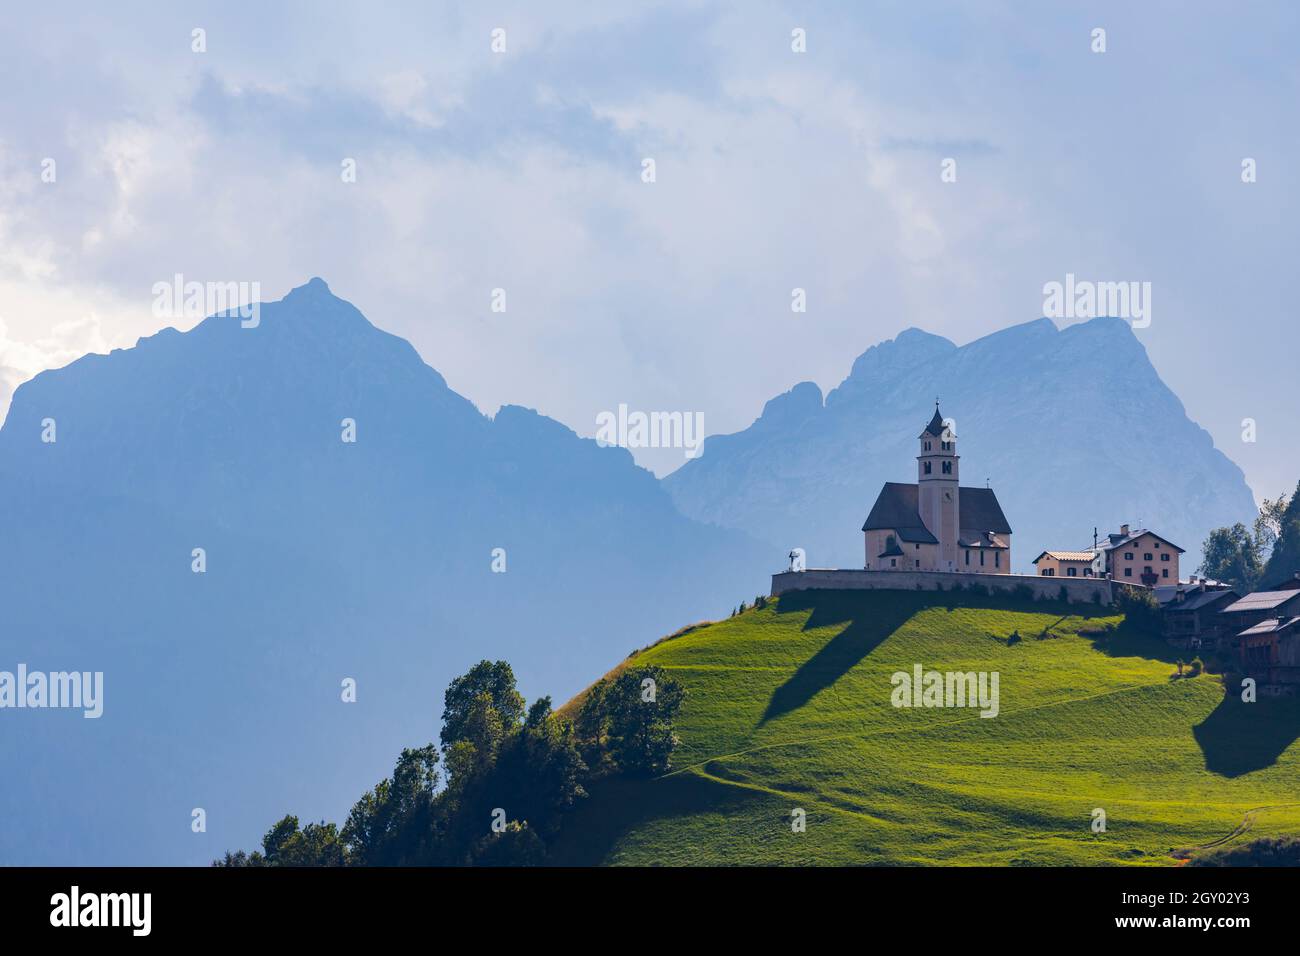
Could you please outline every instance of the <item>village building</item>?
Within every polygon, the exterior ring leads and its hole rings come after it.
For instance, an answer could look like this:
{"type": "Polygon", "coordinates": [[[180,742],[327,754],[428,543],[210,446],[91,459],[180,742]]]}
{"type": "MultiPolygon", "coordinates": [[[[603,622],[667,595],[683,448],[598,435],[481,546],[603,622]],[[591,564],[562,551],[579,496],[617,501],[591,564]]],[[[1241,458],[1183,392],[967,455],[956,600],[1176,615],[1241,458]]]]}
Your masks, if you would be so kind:
{"type": "Polygon", "coordinates": [[[1226,635],[1220,642],[1220,647],[1236,657],[1243,672],[1257,681],[1266,694],[1294,694],[1300,682],[1300,575],[1281,583],[1276,590],[1253,592],[1233,602],[1219,612],[1219,617],[1225,622],[1224,631],[1226,635]]]}
{"type": "MultiPolygon", "coordinates": [[[[1266,692],[1295,694],[1296,685],[1300,683],[1300,616],[1283,614],[1275,617],[1268,617],[1238,634],[1242,670],[1264,687],[1266,692]]],[[[1300,591],[1291,591],[1297,595],[1300,591]]]]}
{"type": "Polygon", "coordinates": [[[1239,633],[1243,630],[1269,618],[1275,618],[1281,615],[1290,616],[1300,615],[1300,590],[1294,589],[1253,592],[1227,606],[1220,612],[1229,626],[1235,628],[1234,633],[1239,633]]]}
{"type": "Polygon", "coordinates": [[[1300,589],[1292,589],[1253,592],[1223,608],[1219,614],[1224,623],[1224,634],[1219,643],[1220,647],[1241,658],[1245,633],[1259,625],[1300,616],[1300,589]]]}
{"type": "Polygon", "coordinates": [[[1095,572],[1094,563],[1097,557],[1097,551],[1060,551],[1043,551],[1033,562],[1040,576],[1092,577],[1095,572]]]}
{"type": "Polygon", "coordinates": [[[1131,531],[1128,524],[1123,524],[1119,533],[1111,533],[1098,546],[1102,573],[1113,579],[1129,583],[1139,583],[1151,589],[1161,585],[1173,585],[1179,582],[1179,557],[1185,550],[1147,529],[1131,531]]]}
{"type": "Polygon", "coordinates": [[[862,527],[865,539],[865,569],[875,571],[934,571],[1009,574],[1011,570],[1011,529],[991,488],[961,487],[959,480],[959,458],[952,426],[941,417],[937,401],[934,416],[920,435],[916,484],[886,482],[862,527]]]}
{"type": "Polygon", "coordinates": [[[1162,634],[1171,645],[1190,648],[1217,646],[1232,633],[1220,611],[1240,599],[1240,595],[1228,586],[1202,579],[1171,586],[1158,586],[1153,591],[1161,610],[1162,634]]]}

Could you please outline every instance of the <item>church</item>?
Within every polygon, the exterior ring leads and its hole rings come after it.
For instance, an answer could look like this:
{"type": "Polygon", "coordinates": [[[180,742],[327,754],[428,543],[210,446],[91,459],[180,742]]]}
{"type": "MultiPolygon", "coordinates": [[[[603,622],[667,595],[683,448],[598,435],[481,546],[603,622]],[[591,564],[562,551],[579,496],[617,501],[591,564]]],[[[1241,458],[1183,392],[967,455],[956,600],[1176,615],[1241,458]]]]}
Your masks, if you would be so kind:
{"type": "Polygon", "coordinates": [[[1010,574],[1011,529],[991,488],[962,487],[959,483],[959,458],[956,447],[956,435],[941,416],[937,401],[934,416],[919,437],[917,484],[888,482],[884,485],[863,526],[867,570],[908,570],[1010,574]]]}

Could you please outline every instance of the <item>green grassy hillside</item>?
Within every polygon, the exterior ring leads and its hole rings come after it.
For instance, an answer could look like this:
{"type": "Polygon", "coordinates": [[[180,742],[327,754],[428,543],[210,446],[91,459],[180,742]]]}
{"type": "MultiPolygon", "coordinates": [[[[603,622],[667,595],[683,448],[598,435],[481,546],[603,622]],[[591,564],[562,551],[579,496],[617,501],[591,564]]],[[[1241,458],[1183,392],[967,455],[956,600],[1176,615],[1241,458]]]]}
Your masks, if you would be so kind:
{"type": "Polygon", "coordinates": [[[656,664],[670,670],[688,689],[673,772],[655,780],[606,782],[567,823],[557,862],[576,864],[1175,864],[1177,850],[1300,831],[1300,702],[1290,699],[1243,704],[1211,675],[1172,680],[1176,655],[1164,642],[1138,635],[1105,609],[982,598],[972,595],[895,592],[798,592],[731,619],[688,630],[639,653],[621,666],[656,664]],[[998,671],[1001,713],[984,719],[973,709],[902,709],[891,706],[891,674],[918,665],[942,671],[998,671]],[[806,810],[807,832],[792,833],[791,810],[806,810]],[[1107,833],[1091,832],[1093,808],[1106,811],[1107,833]]]}

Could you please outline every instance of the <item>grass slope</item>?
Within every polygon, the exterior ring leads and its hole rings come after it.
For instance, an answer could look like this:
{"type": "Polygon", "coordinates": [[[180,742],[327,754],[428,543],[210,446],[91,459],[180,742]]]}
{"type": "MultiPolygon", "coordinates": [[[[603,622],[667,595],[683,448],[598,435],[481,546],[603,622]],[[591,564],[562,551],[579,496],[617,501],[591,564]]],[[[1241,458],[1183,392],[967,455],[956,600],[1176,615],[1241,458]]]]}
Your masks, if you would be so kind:
{"type": "Polygon", "coordinates": [[[1175,654],[1162,642],[1135,634],[1105,609],[931,592],[797,592],[735,618],[686,630],[639,653],[619,667],[660,664],[684,683],[690,695],[678,723],[682,743],[670,773],[655,780],[606,782],[567,823],[557,863],[713,865],[724,864],[1174,864],[1176,850],[1300,832],[1300,701],[1292,699],[1243,704],[1223,694],[1217,677],[1173,680],[1175,654]],[[999,671],[1001,713],[987,720],[971,709],[897,709],[890,704],[891,674],[919,663],[929,670],[999,671]],[[1091,832],[1093,808],[1105,809],[1107,833],[1091,832]],[[791,832],[793,808],[806,810],[807,832],[791,832]]]}

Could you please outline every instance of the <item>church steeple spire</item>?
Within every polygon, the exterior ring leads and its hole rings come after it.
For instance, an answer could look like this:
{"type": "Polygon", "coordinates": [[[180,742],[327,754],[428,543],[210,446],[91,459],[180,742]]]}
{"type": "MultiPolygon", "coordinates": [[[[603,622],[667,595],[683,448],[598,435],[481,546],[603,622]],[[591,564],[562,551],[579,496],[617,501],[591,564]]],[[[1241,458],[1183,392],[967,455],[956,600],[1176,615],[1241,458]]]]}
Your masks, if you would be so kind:
{"type": "Polygon", "coordinates": [[[934,437],[941,437],[945,430],[944,420],[940,412],[938,399],[936,399],[934,415],[920,437],[923,439],[927,435],[934,437]]]}

